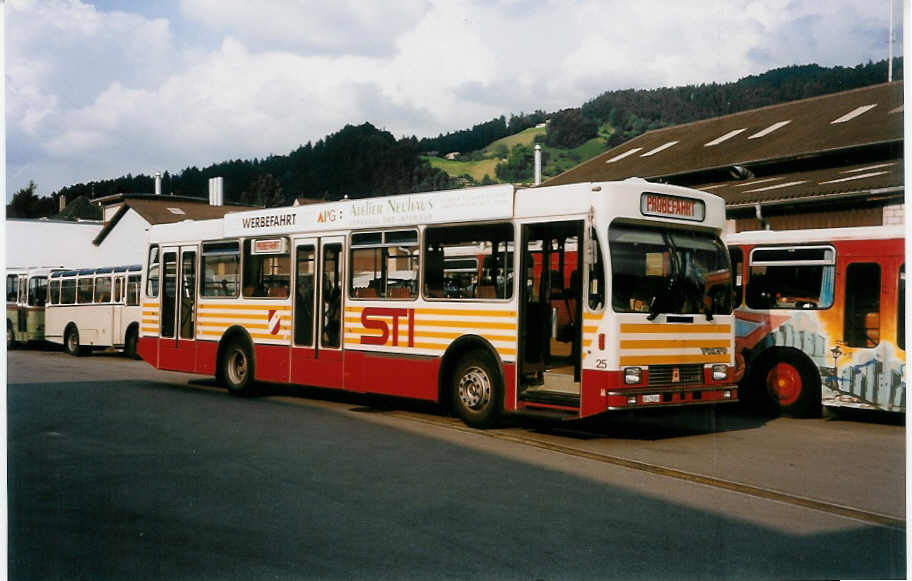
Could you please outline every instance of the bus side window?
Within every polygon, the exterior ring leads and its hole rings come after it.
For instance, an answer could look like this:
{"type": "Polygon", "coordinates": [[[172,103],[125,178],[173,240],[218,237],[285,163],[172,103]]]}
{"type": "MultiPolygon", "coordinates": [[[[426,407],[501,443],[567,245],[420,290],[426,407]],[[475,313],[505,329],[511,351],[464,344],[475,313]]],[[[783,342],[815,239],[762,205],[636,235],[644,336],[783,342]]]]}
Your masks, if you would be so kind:
{"type": "Polygon", "coordinates": [[[48,282],[46,277],[34,277],[29,280],[29,287],[28,304],[31,306],[45,306],[47,299],[47,288],[48,282]]]}
{"type": "Polygon", "coordinates": [[[48,304],[58,304],[60,296],[60,279],[52,279],[49,284],[48,304]]]}
{"type": "Polygon", "coordinates": [[[159,267],[160,255],[158,245],[150,246],[149,253],[147,283],[147,296],[154,298],[159,296],[159,267]]]}
{"type": "Polygon", "coordinates": [[[122,290],[124,279],[120,275],[114,279],[113,303],[121,303],[123,295],[123,290],[122,290]]]}
{"type": "Polygon", "coordinates": [[[17,302],[18,286],[18,275],[12,274],[7,276],[7,289],[6,298],[7,302],[17,302]]]}
{"type": "MultiPolygon", "coordinates": [[[[604,305],[604,270],[599,242],[596,230],[591,227],[590,232],[591,256],[587,257],[588,267],[588,298],[589,308],[593,310],[601,310],[604,305]]],[[[571,275],[571,282],[574,276],[571,275]]]]}
{"type": "Polygon", "coordinates": [[[111,299],[111,277],[98,277],[95,282],[95,303],[109,303],[111,299]]]}
{"type": "Polygon", "coordinates": [[[906,322],[905,313],[905,269],[904,264],[900,268],[899,272],[898,283],[897,308],[897,347],[904,351],[905,349],[905,326],[906,322]]]}
{"type": "Polygon", "coordinates": [[[78,278],[77,287],[77,303],[83,304],[88,303],[92,303],[93,301],[94,277],[90,275],[78,278]]]}
{"type": "Polygon", "coordinates": [[[737,247],[730,247],[729,251],[732,269],[733,305],[736,308],[742,304],[744,287],[743,280],[743,252],[741,248],[737,247]]]}
{"type": "Polygon", "coordinates": [[[126,304],[129,306],[137,306],[140,304],[139,299],[139,292],[141,281],[140,275],[130,275],[127,280],[126,295],[126,304]]]}
{"type": "Polygon", "coordinates": [[[76,279],[71,277],[61,280],[61,287],[60,304],[74,304],[76,297],[76,279]]]}
{"type": "Polygon", "coordinates": [[[876,263],[852,263],[846,268],[845,287],[844,320],[844,339],[847,346],[854,347],[875,347],[880,341],[880,305],[881,273],[880,265],[876,263]]]}
{"type": "Polygon", "coordinates": [[[290,255],[287,249],[287,239],[273,239],[251,240],[244,240],[244,272],[243,279],[244,297],[288,298],[290,289],[290,255]],[[274,244],[278,247],[284,247],[284,251],[277,251],[269,250],[267,255],[264,251],[256,252],[257,248],[251,245],[267,246],[267,244],[274,244]]]}
{"type": "Polygon", "coordinates": [[[239,292],[240,284],[239,270],[240,266],[240,253],[238,241],[230,241],[228,242],[206,243],[202,245],[201,264],[200,295],[204,297],[237,297],[239,292]]]}

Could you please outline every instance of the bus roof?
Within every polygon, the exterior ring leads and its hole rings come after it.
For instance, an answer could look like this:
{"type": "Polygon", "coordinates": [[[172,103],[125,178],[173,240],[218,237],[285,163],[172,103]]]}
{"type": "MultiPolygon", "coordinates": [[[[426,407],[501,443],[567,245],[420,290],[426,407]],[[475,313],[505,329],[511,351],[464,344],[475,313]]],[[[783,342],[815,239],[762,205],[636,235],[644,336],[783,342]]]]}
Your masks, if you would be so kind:
{"type": "Polygon", "coordinates": [[[726,237],[726,243],[730,245],[739,244],[767,244],[807,242],[829,242],[847,240],[885,239],[899,239],[904,238],[904,227],[900,225],[889,225],[887,226],[853,227],[837,228],[773,231],[769,230],[747,231],[735,234],[731,234],[726,237]]]}
{"type": "Polygon", "coordinates": [[[268,208],[230,213],[219,219],[185,221],[169,224],[152,225],[149,229],[149,241],[153,243],[208,240],[230,238],[404,227],[420,224],[439,224],[586,214],[622,216],[645,221],[675,221],[695,227],[710,228],[720,232],[724,221],[724,201],[716,195],[682,187],[652,183],[639,178],[617,182],[585,183],[546,187],[518,188],[509,184],[337,201],[296,206],[268,208]],[[687,204],[666,203],[684,200],[687,204]],[[693,212],[686,215],[682,208],[693,212]]]}
{"type": "Polygon", "coordinates": [[[143,265],[135,264],[130,265],[114,266],[104,267],[55,271],[50,274],[50,278],[55,278],[75,276],[79,275],[84,276],[95,274],[105,274],[127,272],[136,272],[141,271],[143,265]]]}

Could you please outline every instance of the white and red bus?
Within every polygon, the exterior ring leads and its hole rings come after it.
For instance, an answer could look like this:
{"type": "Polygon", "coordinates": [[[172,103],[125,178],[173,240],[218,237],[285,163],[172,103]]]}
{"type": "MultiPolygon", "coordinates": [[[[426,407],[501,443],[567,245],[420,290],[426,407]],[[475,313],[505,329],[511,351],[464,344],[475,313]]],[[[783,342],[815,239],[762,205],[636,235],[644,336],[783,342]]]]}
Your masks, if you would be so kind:
{"type": "Polygon", "coordinates": [[[744,232],[727,237],[736,278],[736,341],[743,398],[764,401],[768,395],[785,413],[798,416],[818,416],[823,406],[838,406],[904,412],[906,395],[904,234],[902,226],[883,226],[810,230],[744,232]]]}
{"type": "Polygon", "coordinates": [[[50,275],[47,293],[46,321],[46,338],[49,342],[62,345],[65,351],[72,355],[78,355],[102,348],[121,348],[129,356],[135,356],[139,331],[141,265],[122,266],[56,271],[50,275]]]}
{"type": "Polygon", "coordinates": [[[679,187],[632,181],[518,189],[508,185],[353,200],[231,213],[220,219],[151,226],[149,230],[139,353],[157,368],[214,375],[234,394],[250,393],[255,380],[306,385],[408,397],[450,404],[470,426],[490,425],[501,412],[518,412],[558,418],[582,418],[610,410],[718,403],[735,400],[731,274],[728,253],[720,238],[724,217],[723,200],[713,195],[679,187]]]}

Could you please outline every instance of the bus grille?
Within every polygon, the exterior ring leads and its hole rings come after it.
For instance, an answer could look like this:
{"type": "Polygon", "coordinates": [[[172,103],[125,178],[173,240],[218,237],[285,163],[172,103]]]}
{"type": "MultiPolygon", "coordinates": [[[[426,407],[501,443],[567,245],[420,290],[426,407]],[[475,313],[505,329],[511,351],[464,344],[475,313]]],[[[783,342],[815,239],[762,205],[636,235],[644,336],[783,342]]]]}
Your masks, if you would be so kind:
{"type": "Polygon", "coordinates": [[[703,365],[699,364],[693,365],[653,365],[648,367],[648,385],[653,386],[670,386],[704,384],[704,378],[703,365]],[[677,374],[678,381],[674,381],[675,377],[675,369],[679,370],[677,374]]]}

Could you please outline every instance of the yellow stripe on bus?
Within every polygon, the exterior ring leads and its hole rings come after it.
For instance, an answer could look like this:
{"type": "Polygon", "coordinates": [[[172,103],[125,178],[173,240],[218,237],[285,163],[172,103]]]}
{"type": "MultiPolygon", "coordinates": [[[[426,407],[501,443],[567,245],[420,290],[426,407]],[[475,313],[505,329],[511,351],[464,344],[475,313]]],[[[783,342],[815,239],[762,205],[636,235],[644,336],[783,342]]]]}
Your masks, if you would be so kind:
{"type": "Polygon", "coordinates": [[[620,349],[655,349],[664,348],[668,349],[683,348],[726,348],[730,346],[729,341],[725,340],[678,339],[671,339],[667,340],[620,340],[620,349]]]}
{"type": "MultiPolygon", "coordinates": [[[[218,313],[208,312],[206,313],[200,313],[198,316],[199,320],[208,320],[228,318],[235,320],[244,320],[267,321],[267,313],[248,314],[234,313],[218,313]]],[[[283,317],[287,315],[286,320],[290,320],[290,314],[282,313],[283,317]]]]}
{"type": "Polygon", "coordinates": [[[706,333],[729,333],[731,330],[731,325],[727,324],[714,325],[708,324],[654,324],[630,323],[622,323],[620,326],[620,333],[666,333],[683,334],[706,333]]]}
{"type": "Polygon", "coordinates": [[[679,364],[702,363],[730,363],[730,355],[724,354],[722,355],[651,355],[621,356],[619,359],[619,366],[644,366],[660,364],[679,364]]]}

